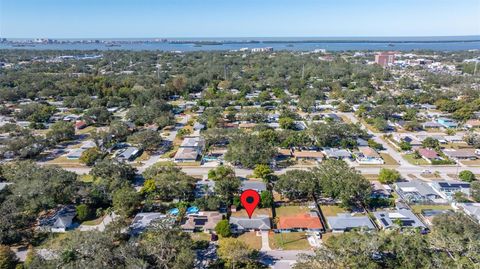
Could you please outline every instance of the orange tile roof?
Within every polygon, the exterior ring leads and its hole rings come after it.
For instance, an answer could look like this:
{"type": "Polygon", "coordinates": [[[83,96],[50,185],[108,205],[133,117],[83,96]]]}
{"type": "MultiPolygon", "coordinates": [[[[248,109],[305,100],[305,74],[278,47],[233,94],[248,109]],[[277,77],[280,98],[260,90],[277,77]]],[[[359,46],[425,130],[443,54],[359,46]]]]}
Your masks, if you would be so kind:
{"type": "Polygon", "coordinates": [[[318,216],[315,214],[310,214],[306,213],[308,214],[301,214],[293,216],[284,217],[280,217],[279,219],[278,228],[281,229],[292,229],[296,228],[307,229],[322,229],[323,227],[318,216]]]}

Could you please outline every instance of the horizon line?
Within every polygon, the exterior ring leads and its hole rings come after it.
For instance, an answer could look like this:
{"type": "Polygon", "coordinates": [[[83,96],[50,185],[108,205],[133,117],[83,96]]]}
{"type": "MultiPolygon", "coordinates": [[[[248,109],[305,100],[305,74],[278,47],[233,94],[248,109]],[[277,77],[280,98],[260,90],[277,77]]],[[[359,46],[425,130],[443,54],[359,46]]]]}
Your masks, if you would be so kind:
{"type": "Polygon", "coordinates": [[[354,39],[363,38],[465,38],[480,37],[480,34],[474,34],[470,35],[402,35],[396,36],[392,35],[388,36],[370,36],[366,35],[350,36],[307,36],[309,35],[301,36],[174,36],[164,37],[160,36],[130,37],[12,37],[0,36],[0,38],[11,39],[174,39],[172,38],[182,39],[191,38],[198,39],[202,38],[207,39],[232,38],[236,39],[241,38],[343,38],[356,38],[354,39]]]}

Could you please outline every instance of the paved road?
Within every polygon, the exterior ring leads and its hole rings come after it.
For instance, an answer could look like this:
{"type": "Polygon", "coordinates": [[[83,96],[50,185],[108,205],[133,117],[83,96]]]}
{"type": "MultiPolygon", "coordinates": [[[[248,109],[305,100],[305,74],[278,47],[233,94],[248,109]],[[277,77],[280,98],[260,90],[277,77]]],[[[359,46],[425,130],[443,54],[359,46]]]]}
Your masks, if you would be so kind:
{"type": "MultiPolygon", "coordinates": [[[[415,166],[402,166],[395,168],[403,175],[412,174],[417,176],[421,174],[425,170],[430,170],[432,173],[436,171],[440,172],[442,175],[449,174],[455,174],[464,170],[469,170],[476,174],[480,174],[480,167],[468,167],[446,166],[415,166]]],[[[212,167],[180,167],[184,172],[190,175],[198,176],[207,174],[212,167]]],[[[369,167],[363,166],[358,166],[354,168],[364,174],[378,174],[381,168],[382,167],[376,166],[369,167]]],[[[65,170],[77,173],[78,174],[87,174],[92,169],[88,167],[83,167],[81,168],[64,168],[65,170]]],[[[235,168],[237,176],[244,177],[253,173],[252,169],[235,168]]],[[[298,169],[305,170],[310,168],[306,166],[300,167],[291,167],[274,171],[277,174],[282,174],[286,172],[286,171],[298,169]]]]}
{"type": "MultiPolygon", "coordinates": [[[[381,139],[382,133],[375,133],[367,129],[369,134],[373,135],[375,141],[382,144],[386,150],[386,152],[400,164],[400,167],[395,167],[405,178],[409,173],[419,177],[424,170],[429,170],[432,172],[438,171],[444,178],[447,174],[455,174],[463,170],[469,170],[476,174],[480,174],[480,167],[434,166],[429,165],[425,166],[419,166],[413,165],[404,160],[400,153],[399,153],[390,145],[381,139]]],[[[182,167],[183,171],[190,175],[199,176],[206,175],[212,167],[182,167]]],[[[381,168],[378,166],[359,166],[355,163],[350,164],[363,174],[378,174],[381,168]]],[[[159,156],[153,156],[138,169],[140,173],[160,159],[159,156]]],[[[168,140],[172,140],[176,137],[173,134],[187,122],[189,118],[188,115],[181,119],[171,134],[174,137],[169,137],[168,140]]],[[[253,173],[251,169],[235,168],[237,176],[244,177],[253,173]]],[[[66,170],[81,174],[85,174],[89,172],[91,168],[85,167],[80,168],[65,168],[66,170]]],[[[282,174],[289,170],[300,169],[308,169],[308,166],[299,166],[297,167],[291,167],[275,171],[276,174],[282,174]]],[[[343,115],[348,118],[351,122],[355,123],[359,122],[353,113],[338,113],[339,115],[343,115]]]]}
{"type": "MultiPolygon", "coordinates": [[[[362,125],[363,129],[365,129],[368,133],[369,134],[373,136],[372,139],[376,142],[380,144],[382,144],[385,149],[385,150],[400,166],[407,167],[414,167],[414,165],[413,165],[408,162],[404,160],[400,153],[395,150],[390,144],[382,140],[381,136],[382,137],[385,133],[375,133],[370,130],[362,125]]],[[[338,113],[339,115],[343,115],[349,119],[352,123],[357,123],[359,122],[355,115],[352,113],[338,113]]]]}
{"type": "Polygon", "coordinates": [[[275,269],[287,269],[292,268],[293,264],[299,259],[299,255],[305,254],[309,255],[313,254],[313,251],[282,251],[277,250],[273,251],[260,251],[260,261],[264,264],[269,266],[275,269]]]}

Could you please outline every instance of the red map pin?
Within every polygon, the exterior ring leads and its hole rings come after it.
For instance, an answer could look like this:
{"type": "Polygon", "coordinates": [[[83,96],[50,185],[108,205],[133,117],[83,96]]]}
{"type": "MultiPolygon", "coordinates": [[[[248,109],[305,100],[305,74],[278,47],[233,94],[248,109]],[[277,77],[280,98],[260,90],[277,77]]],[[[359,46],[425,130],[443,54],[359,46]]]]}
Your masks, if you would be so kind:
{"type": "Polygon", "coordinates": [[[243,192],[240,197],[240,200],[242,205],[246,210],[249,217],[250,219],[255,209],[259,203],[260,201],[260,196],[257,191],[250,189],[244,191],[243,192]]]}

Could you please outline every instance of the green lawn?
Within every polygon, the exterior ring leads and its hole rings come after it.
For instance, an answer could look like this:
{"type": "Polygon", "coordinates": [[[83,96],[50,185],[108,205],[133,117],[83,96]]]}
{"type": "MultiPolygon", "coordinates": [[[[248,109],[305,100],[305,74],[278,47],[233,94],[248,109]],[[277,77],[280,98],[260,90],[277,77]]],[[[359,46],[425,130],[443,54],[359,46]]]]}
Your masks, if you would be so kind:
{"type": "Polygon", "coordinates": [[[247,232],[243,234],[239,236],[238,235],[238,239],[244,242],[252,248],[258,250],[260,250],[262,245],[262,241],[261,236],[257,236],[256,233],[257,232],[247,232]]]}
{"type": "Polygon", "coordinates": [[[334,205],[320,205],[321,209],[325,217],[326,216],[335,216],[339,213],[343,213],[347,211],[346,210],[338,206],[334,205]]]}
{"type": "Polygon", "coordinates": [[[82,224],[80,225],[93,226],[98,225],[102,222],[103,218],[103,217],[103,216],[96,219],[86,221],[82,222],[82,224]]]}
{"type": "Polygon", "coordinates": [[[211,235],[207,233],[201,232],[197,232],[193,233],[190,233],[190,235],[193,241],[210,241],[211,235]]]}
{"type": "Polygon", "coordinates": [[[407,154],[403,155],[403,158],[410,163],[416,165],[429,165],[430,163],[424,159],[423,158],[417,159],[414,158],[414,154],[413,153],[411,154],[407,154]]]}
{"type": "Polygon", "coordinates": [[[452,207],[449,205],[411,205],[411,207],[414,213],[420,214],[422,210],[428,209],[435,210],[445,210],[450,209],[451,211],[452,207]]]}
{"type": "Polygon", "coordinates": [[[84,174],[82,175],[81,175],[77,178],[81,181],[86,183],[90,183],[93,182],[93,176],[88,174],[84,174]]]}
{"type": "Polygon", "coordinates": [[[274,233],[273,235],[269,235],[269,242],[272,249],[295,250],[307,250],[311,249],[311,247],[304,232],[291,232],[289,233],[274,233]]]}
{"type": "Polygon", "coordinates": [[[59,249],[64,245],[64,241],[68,239],[68,233],[50,233],[48,237],[35,247],[38,248],[44,248],[51,249],[56,250],[54,249],[59,249]]]}
{"type": "Polygon", "coordinates": [[[398,164],[394,158],[388,154],[386,153],[380,153],[380,154],[383,159],[385,163],[383,164],[388,165],[398,165],[398,164]]]}

